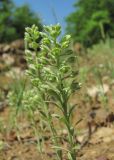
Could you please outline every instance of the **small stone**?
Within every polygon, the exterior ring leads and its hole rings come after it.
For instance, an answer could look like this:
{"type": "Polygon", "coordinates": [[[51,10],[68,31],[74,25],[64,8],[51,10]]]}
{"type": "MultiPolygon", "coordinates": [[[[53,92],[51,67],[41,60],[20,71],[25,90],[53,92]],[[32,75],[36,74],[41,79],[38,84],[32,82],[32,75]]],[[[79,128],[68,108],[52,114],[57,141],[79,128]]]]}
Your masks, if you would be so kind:
{"type": "Polygon", "coordinates": [[[106,94],[109,90],[109,85],[105,84],[103,84],[103,86],[98,85],[96,86],[92,86],[92,87],[87,89],[87,93],[90,97],[95,98],[97,95],[102,94],[106,94]]]}
{"type": "Polygon", "coordinates": [[[5,53],[4,53],[2,57],[3,60],[6,65],[9,66],[13,65],[15,61],[14,59],[15,58],[10,55],[5,53]]]}
{"type": "Polygon", "coordinates": [[[10,45],[7,45],[3,47],[3,52],[9,52],[10,50],[10,45]]]}

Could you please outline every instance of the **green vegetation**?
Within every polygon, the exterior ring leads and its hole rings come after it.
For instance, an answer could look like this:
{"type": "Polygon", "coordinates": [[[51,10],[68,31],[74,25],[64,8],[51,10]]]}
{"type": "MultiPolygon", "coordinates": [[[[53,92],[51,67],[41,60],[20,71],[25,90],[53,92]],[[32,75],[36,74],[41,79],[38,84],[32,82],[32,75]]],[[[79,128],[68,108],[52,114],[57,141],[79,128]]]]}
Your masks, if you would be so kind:
{"type": "Polygon", "coordinates": [[[114,18],[114,9],[113,11],[114,1],[112,0],[98,0],[100,1],[92,0],[87,0],[89,1],[82,0],[78,0],[74,5],[76,11],[75,11],[68,16],[66,20],[67,22],[67,31],[71,33],[72,33],[74,40],[82,43],[87,47],[99,42],[99,40],[101,40],[105,41],[105,38],[108,36],[112,38],[114,38],[114,22],[113,24],[114,18]]]}
{"type": "MultiPolygon", "coordinates": [[[[61,26],[59,24],[52,26],[44,26],[43,32],[39,32],[37,27],[34,24],[31,28],[27,27],[26,29],[25,38],[26,50],[25,50],[28,67],[27,74],[29,75],[31,82],[31,87],[25,87],[25,81],[20,82],[15,84],[13,90],[8,95],[9,103],[10,101],[10,106],[16,106],[16,111],[14,108],[11,120],[13,121],[14,127],[18,129],[18,125],[17,117],[20,112],[27,113],[29,120],[32,125],[32,128],[35,134],[38,138],[37,142],[39,150],[44,160],[45,151],[43,147],[44,137],[43,135],[47,130],[50,131],[52,144],[51,147],[55,150],[56,154],[55,158],[58,160],[63,160],[65,156],[69,160],[76,160],[76,155],[78,147],[76,141],[76,134],[74,126],[72,122],[72,114],[76,106],[76,105],[69,102],[71,96],[81,87],[77,81],[77,76],[78,72],[74,68],[75,59],[75,55],[69,48],[71,37],[70,35],[66,35],[60,40],[58,40],[61,33],[61,26]],[[40,125],[38,127],[35,118],[35,112],[39,113],[38,114],[38,120],[40,121],[40,125]],[[62,147],[62,141],[67,141],[67,147],[62,147]],[[64,129],[66,132],[66,137],[61,134],[64,129]],[[39,37],[43,37],[39,45],[38,41],[39,37]],[[60,125],[54,125],[55,121],[60,125]],[[40,47],[40,51],[36,50],[40,47]],[[61,125],[63,126],[61,129],[61,125]]],[[[20,133],[16,132],[19,140],[19,134],[20,133]]]]}
{"type": "MultiPolygon", "coordinates": [[[[88,156],[88,160],[92,158],[87,151],[91,146],[96,159],[96,149],[94,153],[94,145],[98,147],[101,143],[105,144],[105,141],[101,140],[101,136],[96,140],[94,133],[103,129],[104,128],[109,130],[110,126],[107,125],[113,125],[114,119],[113,97],[114,95],[114,29],[113,21],[114,13],[113,9],[114,3],[112,0],[80,0],[74,5],[77,10],[67,18],[67,30],[72,34],[74,41],[77,45],[77,53],[71,49],[71,44],[72,40],[70,35],[61,36],[61,26],[58,24],[43,27],[39,19],[30,9],[27,5],[16,7],[11,0],[0,1],[0,13],[0,42],[6,42],[25,37],[25,55],[20,55],[26,59],[26,61],[23,66],[19,66],[20,62],[17,66],[22,67],[20,71],[25,71],[26,67],[26,75],[20,74],[20,72],[12,76],[11,74],[7,74],[7,69],[0,75],[2,76],[11,77],[11,87],[0,89],[0,98],[1,102],[7,101],[4,103],[0,103],[1,110],[5,109],[6,105],[10,106],[6,115],[8,120],[4,120],[4,113],[0,119],[0,131],[3,136],[3,140],[0,141],[0,150],[4,152],[5,140],[9,143],[10,137],[12,142],[16,140],[16,146],[18,143],[21,147],[17,149],[23,150],[22,144],[25,148],[29,147],[30,150],[26,149],[22,156],[27,153],[29,158],[31,153],[30,148],[31,146],[33,151],[35,143],[37,145],[38,153],[34,159],[49,160],[76,160],[79,158],[85,159],[85,152],[88,156]],[[98,112],[99,111],[101,119],[97,118],[98,112]],[[86,48],[88,54],[84,54],[84,49],[86,48]],[[80,84],[83,85],[80,90],[80,84]],[[23,35],[25,29],[25,36],[23,35]],[[111,121],[109,118],[112,116],[111,121]],[[94,140],[92,143],[92,137],[94,140]],[[86,146],[86,149],[82,148],[86,146]]],[[[11,69],[16,66],[16,62],[11,67],[11,69]]],[[[13,142],[11,148],[15,148],[13,142]]],[[[17,53],[16,58],[21,58],[19,57],[17,53]]],[[[37,153],[33,152],[32,156],[37,153]]],[[[3,60],[0,64],[4,64],[3,60]]]]}
{"type": "MultiPolygon", "coordinates": [[[[12,85],[12,91],[8,95],[11,107],[11,113],[9,123],[9,128],[3,130],[3,124],[1,118],[1,126],[0,128],[3,133],[14,130],[19,141],[23,141],[23,133],[22,124],[26,118],[28,128],[27,128],[26,132],[32,130],[33,132],[29,135],[35,138],[35,141],[39,150],[38,154],[41,158],[40,159],[44,160],[49,158],[47,152],[47,142],[48,144],[49,154],[50,150],[54,153],[51,158],[52,159],[65,160],[63,159],[71,160],[75,160],[78,156],[77,152],[81,153],[80,152],[82,148],[89,142],[89,138],[92,136],[92,132],[87,132],[87,138],[83,132],[84,128],[81,123],[88,124],[88,120],[92,125],[95,119],[89,120],[90,116],[88,116],[94,107],[99,107],[95,112],[97,115],[97,111],[105,111],[109,115],[111,114],[113,105],[110,103],[113,98],[114,92],[114,83],[113,81],[114,75],[113,71],[114,67],[113,63],[114,55],[114,45],[113,47],[114,40],[108,39],[104,42],[102,41],[88,50],[88,55],[80,56],[76,57],[69,49],[70,36],[66,36],[61,39],[58,37],[60,33],[60,25],[49,27],[45,26],[43,32],[39,32],[37,27],[34,25],[30,28],[26,28],[25,38],[26,46],[26,58],[28,66],[27,72],[28,78],[16,80],[12,85]],[[82,82],[83,87],[78,93],[79,85],[77,82],[82,82]],[[84,135],[83,141],[79,141],[79,137],[84,135]],[[38,43],[39,36],[42,36],[42,40],[38,43]],[[75,58],[78,58],[78,67],[75,61],[75,58]],[[79,73],[77,77],[77,66],[79,73]],[[40,51],[37,51],[37,48],[40,48],[40,51]],[[83,112],[80,115],[79,111],[83,112]],[[75,92],[79,94],[74,95],[75,92]],[[77,108],[75,104],[75,103],[77,103],[77,108]],[[20,124],[20,119],[22,120],[20,124]],[[29,78],[31,81],[30,83],[29,78]]],[[[108,123],[104,120],[96,122],[99,126],[103,122],[105,126],[108,123]]],[[[100,126],[99,129],[103,129],[100,126]]]]}
{"type": "MultiPolygon", "coordinates": [[[[64,159],[62,153],[65,149],[67,153],[67,158],[70,160],[76,160],[76,150],[77,146],[75,136],[75,131],[72,125],[71,116],[74,109],[76,105],[71,105],[69,102],[69,98],[79,89],[79,85],[76,79],[77,71],[73,70],[73,62],[75,62],[75,56],[71,50],[69,50],[70,39],[71,39],[70,35],[64,36],[59,42],[58,37],[60,36],[61,30],[60,25],[50,26],[44,26],[44,32],[39,32],[37,27],[33,24],[32,28],[26,28],[25,39],[26,45],[28,46],[26,49],[26,59],[28,63],[28,74],[30,75],[33,87],[37,89],[37,94],[39,98],[37,104],[37,108],[40,114],[42,121],[45,122],[47,127],[49,127],[50,131],[52,135],[51,140],[52,138],[53,147],[56,152],[58,160],[64,159]],[[69,148],[62,148],[60,141],[64,138],[61,136],[59,137],[56,126],[52,123],[57,119],[59,123],[63,124],[67,132],[67,136],[66,137],[69,148]],[[51,113],[50,109],[50,105],[56,106],[54,107],[58,109],[59,112],[51,113]],[[43,40],[41,40],[40,47],[41,50],[38,54],[37,50],[39,46],[37,41],[41,35],[43,40]],[[28,51],[28,47],[33,49],[34,53],[29,50],[28,51]]],[[[33,102],[36,94],[31,97],[33,102]]]]}
{"type": "Polygon", "coordinates": [[[24,38],[24,33],[25,27],[30,26],[32,26],[32,24],[37,24],[35,25],[39,26],[39,30],[41,30],[42,26],[39,18],[36,14],[31,11],[28,5],[20,6],[22,7],[17,7],[13,4],[12,0],[4,0],[0,1],[0,43],[12,41],[19,38],[24,38]]]}

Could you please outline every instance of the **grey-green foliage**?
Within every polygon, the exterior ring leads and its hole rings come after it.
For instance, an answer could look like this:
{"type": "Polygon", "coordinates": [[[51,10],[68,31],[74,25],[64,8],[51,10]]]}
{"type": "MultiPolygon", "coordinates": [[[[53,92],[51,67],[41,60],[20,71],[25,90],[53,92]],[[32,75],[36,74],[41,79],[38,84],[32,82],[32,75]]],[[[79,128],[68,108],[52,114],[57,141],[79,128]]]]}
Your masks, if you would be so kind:
{"type": "Polygon", "coordinates": [[[75,61],[75,56],[71,50],[69,49],[69,45],[71,41],[71,35],[66,35],[60,39],[61,30],[61,26],[58,24],[53,26],[44,26],[43,32],[38,32],[38,27],[34,25],[30,28],[26,28],[25,36],[26,52],[25,50],[28,67],[27,72],[31,79],[33,87],[37,89],[37,94],[34,93],[31,100],[35,98],[36,94],[39,96],[38,107],[39,112],[42,120],[46,122],[52,134],[52,141],[54,146],[53,147],[55,150],[57,155],[56,159],[63,160],[62,153],[64,149],[60,143],[60,139],[64,137],[58,137],[58,133],[53,123],[55,119],[58,119],[59,123],[63,123],[67,131],[67,140],[68,144],[67,153],[67,159],[72,160],[76,160],[76,148],[75,131],[71,119],[72,112],[74,111],[75,105],[71,105],[69,102],[70,97],[80,88],[79,84],[76,79],[77,75],[77,71],[74,69],[73,65],[75,61]],[[56,113],[51,112],[50,108],[50,104],[57,108],[60,111],[56,113]],[[42,39],[39,45],[37,42],[40,36],[42,39]],[[36,50],[40,47],[40,51],[36,50]],[[32,53],[31,51],[32,48],[32,53]]]}

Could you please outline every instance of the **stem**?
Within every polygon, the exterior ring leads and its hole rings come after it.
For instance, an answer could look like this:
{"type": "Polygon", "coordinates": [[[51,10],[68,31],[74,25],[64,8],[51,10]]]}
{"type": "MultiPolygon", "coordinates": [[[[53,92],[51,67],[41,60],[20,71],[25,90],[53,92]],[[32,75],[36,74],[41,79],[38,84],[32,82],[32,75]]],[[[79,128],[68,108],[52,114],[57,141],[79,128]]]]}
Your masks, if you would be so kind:
{"type": "MultiPolygon", "coordinates": [[[[40,132],[36,126],[36,123],[34,117],[34,113],[32,109],[30,108],[29,112],[32,124],[32,127],[36,136],[36,137],[40,137],[40,132]]],[[[42,148],[43,150],[40,140],[41,139],[37,139],[38,149],[41,155],[42,159],[46,160],[45,159],[44,154],[42,148]]],[[[43,141],[43,136],[42,139],[43,141]]],[[[45,154],[46,154],[46,153],[45,152],[45,154]]]]}
{"type": "MultiPolygon", "coordinates": [[[[51,116],[49,112],[48,111],[48,107],[46,107],[46,109],[48,113],[48,119],[47,117],[49,127],[52,134],[52,136],[53,142],[55,146],[59,146],[59,145],[58,141],[56,137],[57,137],[57,134],[53,124],[51,120],[51,116]]],[[[58,160],[62,160],[62,151],[60,149],[56,149],[57,158],[58,160]]]]}
{"type": "Polygon", "coordinates": [[[64,123],[67,129],[68,133],[68,142],[70,146],[69,145],[69,150],[70,156],[73,158],[68,160],[76,160],[76,152],[75,147],[76,145],[75,144],[76,142],[75,141],[74,128],[72,127],[68,111],[68,107],[67,102],[68,101],[67,98],[68,97],[67,93],[65,93],[63,89],[64,89],[64,84],[63,86],[61,75],[60,78],[60,83],[61,81],[60,86],[60,92],[62,96],[63,102],[62,106],[63,110],[63,116],[65,120],[66,123],[64,123]]]}
{"type": "Polygon", "coordinates": [[[99,23],[100,27],[101,35],[104,42],[105,40],[105,34],[104,27],[102,22],[99,23]]]}
{"type": "Polygon", "coordinates": [[[109,110],[107,106],[108,104],[108,99],[107,95],[105,95],[104,87],[101,74],[99,70],[97,68],[97,77],[101,87],[102,87],[102,91],[103,91],[102,95],[102,99],[104,107],[106,110],[107,112],[109,110]]]}
{"type": "MultiPolygon", "coordinates": [[[[69,149],[71,157],[72,157],[72,160],[76,160],[76,156],[75,145],[74,130],[72,127],[71,123],[70,122],[70,118],[68,117],[68,113],[67,115],[65,111],[64,113],[64,117],[66,121],[66,126],[68,133],[68,140],[70,145],[69,148],[71,149],[69,149]]],[[[66,107],[67,109],[67,106],[66,107]]]]}
{"type": "MultiPolygon", "coordinates": [[[[47,120],[50,130],[52,134],[52,136],[53,142],[55,146],[59,146],[59,144],[57,138],[57,134],[53,124],[51,115],[49,111],[49,106],[46,104],[44,104],[46,116],[47,116],[47,120]]],[[[54,149],[56,150],[57,158],[58,160],[62,160],[62,151],[59,149],[54,149]]],[[[43,92],[42,97],[46,102],[45,98],[46,99],[45,95],[44,94],[43,92]]]]}

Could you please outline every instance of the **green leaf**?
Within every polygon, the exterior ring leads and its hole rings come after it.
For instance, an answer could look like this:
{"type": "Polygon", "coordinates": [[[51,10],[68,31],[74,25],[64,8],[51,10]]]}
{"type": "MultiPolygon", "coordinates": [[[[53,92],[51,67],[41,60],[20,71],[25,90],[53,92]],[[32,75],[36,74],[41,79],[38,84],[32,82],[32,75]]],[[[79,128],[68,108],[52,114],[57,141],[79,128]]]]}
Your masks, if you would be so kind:
{"type": "Polygon", "coordinates": [[[73,111],[76,107],[77,104],[74,104],[69,110],[69,119],[73,111]]]}
{"type": "Polygon", "coordinates": [[[70,151],[65,148],[58,146],[52,146],[53,149],[64,150],[68,152],[70,151]]]}
{"type": "Polygon", "coordinates": [[[75,92],[75,91],[80,89],[80,86],[78,82],[73,81],[71,85],[71,89],[72,93],[75,92]]]}
{"type": "Polygon", "coordinates": [[[60,115],[58,114],[52,114],[52,117],[57,118],[59,119],[60,117],[60,115]]]}
{"type": "Polygon", "coordinates": [[[39,111],[44,118],[47,118],[47,116],[45,112],[41,110],[39,110],[39,111]]]}
{"type": "Polygon", "coordinates": [[[53,97],[54,98],[62,104],[61,94],[56,91],[52,89],[49,89],[48,91],[52,98],[53,97]]]}

